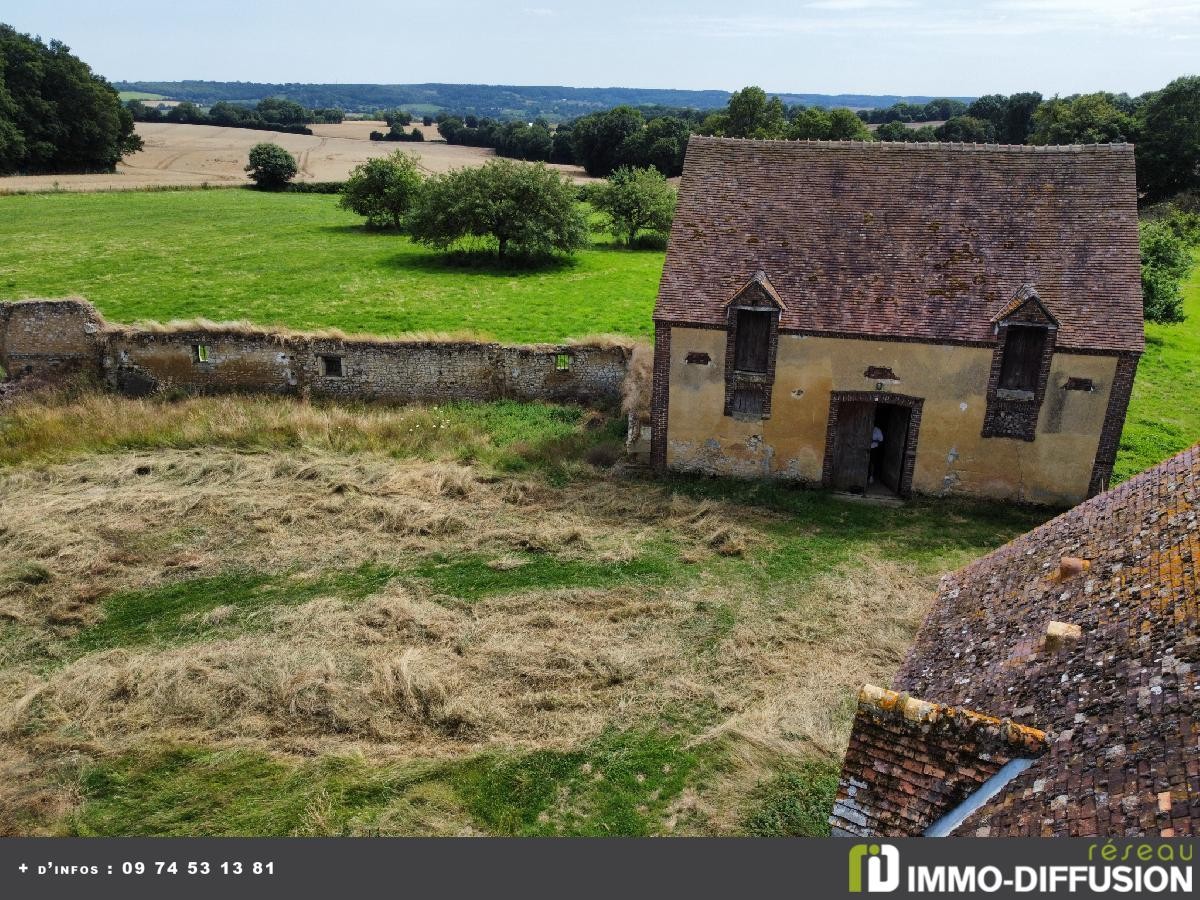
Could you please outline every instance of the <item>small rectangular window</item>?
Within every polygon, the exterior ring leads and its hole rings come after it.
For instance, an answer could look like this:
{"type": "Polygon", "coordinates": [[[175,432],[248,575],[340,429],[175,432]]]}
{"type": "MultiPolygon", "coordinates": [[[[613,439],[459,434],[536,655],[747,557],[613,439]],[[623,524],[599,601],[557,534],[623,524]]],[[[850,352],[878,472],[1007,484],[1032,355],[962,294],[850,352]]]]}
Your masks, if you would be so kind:
{"type": "Polygon", "coordinates": [[[687,352],[685,360],[687,364],[698,365],[709,365],[711,361],[710,354],[702,352],[687,352]]]}
{"type": "Polygon", "coordinates": [[[326,377],[343,377],[343,364],[342,357],[334,355],[323,355],[320,357],[321,369],[321,374],[326,377]]]}
{"type": "Polygon", "coordinates": [[[1035,393],[1037,389],[1047,337],[1047,329],[1039,326],[1017,325],[1008,325],[998,388],[1005,390],[1035,393]]]}
{"type": "Polygon", "coordinates": [[[768,369],[772,312],[742,309],[737,311],[735,345],[735,370],[741,372],[765,374],[768,369]]]}
{"type": "Polygon", "coordinates": [[[571,358],[570,354],[556,354],[555,361],[555,368],[559,371],[568,371],[571,366],[571,358]]]}
{"type": "Polygon", "coordinates": [[[204,344],[193,345],[193,356],[194,362],[201,363],[209,362],[209,346],[204,344]]]}

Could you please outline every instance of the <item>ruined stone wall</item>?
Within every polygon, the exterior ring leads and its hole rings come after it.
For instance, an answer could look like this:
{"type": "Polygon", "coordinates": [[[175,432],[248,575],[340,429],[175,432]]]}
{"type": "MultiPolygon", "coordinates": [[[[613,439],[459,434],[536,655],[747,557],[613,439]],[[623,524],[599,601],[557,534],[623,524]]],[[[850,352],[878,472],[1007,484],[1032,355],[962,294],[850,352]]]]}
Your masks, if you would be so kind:
{"type": "Polygon", "coordinates": [[[105,326],[104,320],[90,304],[80,301],[33,300],[16,303],[0,303],[0,364],[9,379],[29,378],[52,379],[80,373],[93,374],[98,371],[101,344],[100,335],[105,326]]]}
{"type": "Polygon", "coordinates": [[[91,372],[113,390],[133,397],[165,392],[200,393],[247,392],[389,402],[440,402],[461,399],[478,401],[504,399],[617,405],[628,367],[629,348],[616,345],[551,345],[509,346],[493,343],[366,340],[229,328],[151,329],[107,326],[91,305],[81,301],[29,301],[0,304],[0,363],[14,378],[29,373],[53,373],[69,368],[91,372]]]}

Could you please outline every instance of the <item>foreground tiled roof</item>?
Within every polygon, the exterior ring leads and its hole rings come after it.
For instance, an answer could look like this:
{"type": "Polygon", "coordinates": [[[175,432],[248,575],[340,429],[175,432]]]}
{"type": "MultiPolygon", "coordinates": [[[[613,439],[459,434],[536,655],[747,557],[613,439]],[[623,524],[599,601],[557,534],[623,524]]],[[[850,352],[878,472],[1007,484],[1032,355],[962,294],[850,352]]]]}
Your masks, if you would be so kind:
{"type": "Polygon", "coordinates": [[[836,833],[887,836],[919,835],[944,814],[961,803],[1013,759],[1037,756],[1045,750],[1045,733],[964,709],[934,704],[866,684],[859,694],[855,726],[843,766],[850,776],[842,781],[830,822],[836,833]]]}
{"type": "Polygon", "coordinates": [[[764,272],[785,305],[780,327],[807,332],[987,343],[994,340],[991,320],[1023,290],[1034,291],[1061,325],[1057,345],[1071,350],[1141,351],[1143,335],[1133,146],[1012,147],[989,145],[761,141],[691,137],[655,315],[662,320],[722,325],[724,304],[758,271],[764,272]]]}
{"type": "MultiPolygon", "coordinates": [[[[938,600],[894,682],[896,689],[942,704],[966,707],[1047,731],[1049,750],[957,829],[956,834],[1025,835],[1200,834],[1200,532],[1200,450],[1198,446],[1081,505],[943,580],[938,600]]],[[[842,782],[858,776],[848,759],[842,782]]]]}

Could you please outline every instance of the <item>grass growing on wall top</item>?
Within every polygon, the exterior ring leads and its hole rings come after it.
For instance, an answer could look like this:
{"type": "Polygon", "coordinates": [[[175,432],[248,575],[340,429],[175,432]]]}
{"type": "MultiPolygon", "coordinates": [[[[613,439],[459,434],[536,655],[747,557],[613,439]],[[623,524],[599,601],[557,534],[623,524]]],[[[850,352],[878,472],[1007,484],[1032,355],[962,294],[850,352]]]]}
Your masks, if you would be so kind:
{"type": "Polygon", "coordinates": [[[619,250],[604,237],[573,259],[530,270],[502,266],[460,267],[394,233],[365,231],[360,218],[338,208],[336,196],[264,193],[248,190],[26,195],[0,198],[0,299],[81,295],[92,301],[110,321],[123,322],[201,317],[307,329],[326,327],[385,335],[419,331],[477,331],[506,342],[552,341],[594,333],[651,334],[651,313],[664,258],[662,251],[619,250]]]}

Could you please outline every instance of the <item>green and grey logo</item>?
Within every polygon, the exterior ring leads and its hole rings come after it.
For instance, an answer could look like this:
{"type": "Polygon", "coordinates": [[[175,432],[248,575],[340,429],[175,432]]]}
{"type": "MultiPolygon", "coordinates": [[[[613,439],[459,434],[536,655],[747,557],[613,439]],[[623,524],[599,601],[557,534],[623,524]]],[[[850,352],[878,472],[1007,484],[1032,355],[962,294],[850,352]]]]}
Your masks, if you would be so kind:
{"type": "Polygon", "coordinates": [[[895,846],[888,844],[854,844],[849,849],[849,893],[863,893],[863,873],[865,860],[866,892],[893,892],[899,887],[900,881],[899,852],[895,846]]]}

